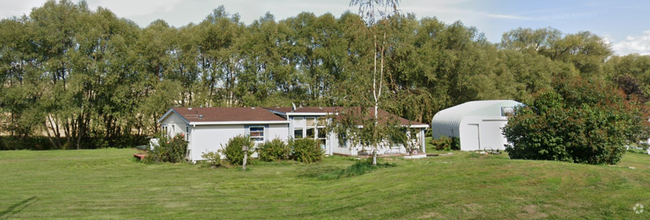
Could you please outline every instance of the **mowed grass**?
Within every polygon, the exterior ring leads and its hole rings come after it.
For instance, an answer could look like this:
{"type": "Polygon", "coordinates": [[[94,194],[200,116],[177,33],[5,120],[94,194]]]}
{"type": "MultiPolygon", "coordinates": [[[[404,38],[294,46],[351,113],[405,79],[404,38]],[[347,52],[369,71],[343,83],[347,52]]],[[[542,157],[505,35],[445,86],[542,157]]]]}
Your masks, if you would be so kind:
{"type": "Polygon", "coordinates": [[[425,219],[527,219],[548,218],[571,219],[579,218],[596,219],[650,219],[650,156],[627,152],[621,164],[614,166],[595,166],[546,161],[511,160],[505,155],[483,155],[456,151],[452,156],[441,156],[415,160],[406,160],[399,158],[384,158],[381,162],[396,163],[395,167],[382,168],[364,175],[334,180],[318,180],[319,175],[346,168],[355,163],[356,158],[328,157],[324,162],[309,165],[296,163],[256,163],[246,172],[233,168],[208,168],[204,166],[187,164],[170,164],[148,165],[131,160],[134,149],[103,149],[99,150],[57,151],[0,151],[0,218],[53,219],[425,219]],[[637,215],[632,208],[638,203],[645,206],[647,210],[637,215]]]}

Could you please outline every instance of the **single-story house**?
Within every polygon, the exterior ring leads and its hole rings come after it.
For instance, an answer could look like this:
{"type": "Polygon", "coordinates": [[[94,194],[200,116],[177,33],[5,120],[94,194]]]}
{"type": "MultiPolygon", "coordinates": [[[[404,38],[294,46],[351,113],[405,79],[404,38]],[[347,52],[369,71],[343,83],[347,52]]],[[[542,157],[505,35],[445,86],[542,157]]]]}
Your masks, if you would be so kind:
{"type": "MultiPolygon", "coordinates": [[[[286,141],[292,138],[312,138],[318,140],[326,155],[358,155],[362,148],[358,146],[351,146],[349,140],[339,140],[339,134],[325,133],[325,129],[328,115],[336,114],[344,108],[336,107],[305,107],[301,108],[283,107],[268,108],[252,107],[211,107],[201,108],[175,107],[168,111],[158,120],[161,124],[162,130],[166,135],[171,136],[182,133],[188,142],[188,160],[193,161],[203,160],[202,153],[219,151],[226,145],[230,138],[240,135],[248,135],[257,144],[266,142],[276,138],[286,141]]],[[[421,152],[425,152],[424,131],[429,125],[412,121],[393,115],[380,109],[379,116],[384,118],[390,116],[396,118],[402,126],[408,127],[418,130],[416,134],[417,146],[421,147],[421,152]]],[[[395,145],[389,146],[387,144],[380,149],[379,154],[396,153],[407,153],[404,145],[395,145]]]]}
{"type": "Polygon", "coordinates": [[[439,111],[433,118],[431,124],[433,138],[437,139],[443,136],[460,138],[460,149],[466,151],[483,150],[504,150],[507,140],[502,133],[502,129],[507,123],[507,116],[513,114],[516,107],[524,104],[511,100],[487,100],[485,101],[471,101],[439,111]]]}

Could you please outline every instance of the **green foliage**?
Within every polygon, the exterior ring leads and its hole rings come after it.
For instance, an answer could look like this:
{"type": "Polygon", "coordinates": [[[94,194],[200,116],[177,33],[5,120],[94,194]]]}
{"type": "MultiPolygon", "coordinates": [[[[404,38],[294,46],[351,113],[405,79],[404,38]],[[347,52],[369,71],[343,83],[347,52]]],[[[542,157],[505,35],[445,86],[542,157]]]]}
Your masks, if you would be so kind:
{"type": "Polygon", "coordinates": [[[244,155],[245,155],[242,149],[243,146],[248,146],[248,150],[246,153],[249,159],[254,150],[254,146],[255,148],[254,142],[250,140],[248,136],[237,135],[236,137],[230,138],[226,146],[222,146],[222,150],[221,152],[227,159],[229,164],[235,166],[239,166],[243,164],[244,155]]]}
{"type": "Polygon", "coordinates": [[[316,140],[308,138],[304,138],[300,139],[294,139],[290,140],[288,144],[292,151],[291,158],[294,160],[305,163],[309,163],[318,162],[322,161],[324,156],[324,152],[321,148],[316,140]]]}
{"type": "Polygon", "coordinates": [[[185,161],[187,154],[187,143],[183,134],[178,134],[171,138],[172,139],[168,138],[164,135],[157,137],[159,138],[158,145],[149,150],[144,158],[143,162],[148,163],[158,163],[162,162],[175,163],[181,163],[185,161]]]}
{"type": "Polygon", "coordinates": [[[536,96],[533,102],[524,107],[518,108],[515,116],[510,118],[508,123],[504,130],[504,134],[513,145],[506,145],[506,150],[511,158],[518,159],[553,160],[593,164],[615,164],[619,162],[625,151],[625,145],[629,143],[636,143],[639,139],[647,136],[647,122],[644,115],[645,110],[632,100],[628,101],[626,96],[612,87],[597,81],[577,78],[573,79],[559,79],[553,90],[541,93],[536,96]]]}
{"type": "Polygon", "coordinates": [[[205,153],[204,151],[202,154],[202,158],[206,159],[208,164],[209,164],[212,166],[220,166],[221,164],[221,154],[218,152],[213,152],[212,151],[205,153]]]}
{"type": "Polygon", "coordinates": [[[0,150],[51,150],[52,145],[50,144],[49,139],[45,137],[33,136],[25,138],[10,137],[4,136],[0,136],[0,150]]]}
{"type": "Polygon", "coordinates": [[[373,165],[371,160],[362,160],[344,169],[343,169],[320,175],[317,178],[320,180],[333,180],[363,175],[370,172],[377,170],[380,168],[395,167],[397,164],[383,163],[378,163],[377,165],[373,165]]]}
{"type": "Polygon", "coordinates": [[[270,161],[289,160],[291,153],[291,147],[281,140],[276,138],[270,141],[264,142],[266,143],[260,145],[257,149],[259,159],[263,161],[270,161]]]}
{"type": "MultiPolygon", "coordinates": [[[[602,38],[588,32],[564,33],[552,28],[534,29],[522,28],[506,32],[500,45],[488,43],[480,31],[461,22],[445,23],[435,18],[418,19],[413,14],[395,12],[400,1],[380,1],[354,0],[353,4],[363,12],[359,15],[347,11],[338,18],[330,14],[318,16],[307,12],[280,21],[268,14],[247,26],[242,23],[237,13],[229,13],[223,6],[218,7],[197,24],[175,27],[160,19],[143,28],[130,21],[118,17],[108,9],[91,10],[86,2],[49,1],[23,17],[5,18],[0,23],[0,133],[22,141],[33,135],[48,137],[44,149],[70,149],[118,147],[140,144],[141,138],[157,133],[160,127],[157,121],[169,108],[175,106],[290,106],[292,102],[313,106],[352,106],[377,107],[411,120],[427,123],[439,110],[468,101],[487,99],[507,99],[528,100],[534,94],[550,89],[554,76],[580,76],[614,81],[631,96],[643,97],[642,102],[647,102],[650,92],[650,58],[642,55],[612,56],[611,50],[602,38]]],[[[377,141],[385,131],[375,131],[361,139],[377,141]]]]}
{"type": "Polygon", "coordinates": [[[451,137],[443,136],[437,139],[432,139],[431,142],[437,151],[438,150],[443,150],[447,151],[452,150],[460,150],[460,142],[459,138],[455,137],[451,137]]]}

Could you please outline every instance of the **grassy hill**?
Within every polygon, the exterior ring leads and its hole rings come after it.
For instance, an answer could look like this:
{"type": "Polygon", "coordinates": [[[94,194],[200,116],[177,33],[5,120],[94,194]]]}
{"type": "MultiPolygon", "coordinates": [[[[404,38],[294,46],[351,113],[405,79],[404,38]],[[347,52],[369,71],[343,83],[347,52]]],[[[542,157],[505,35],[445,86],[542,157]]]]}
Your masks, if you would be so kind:
{"type": "Polygon", "coordinates": [[[384,158],[383,162],[396,163],[396,167],[383,168],[365,175],[337,180],[318,180],[316,176],[349,166],[357,159],[342,157],[328,157],[321,163],[308,165],[293,163],[255,163],[247,173],[237,169],[213,169],[198,165],[175,164],[147,165],[132,161],[132,148],[70,151],[0,151],[0,218],[123,219],[127,218],[150,219],[188,218],[195,219],[415,219],[423,218],[444,219],[528,219],[544,218],[650,219],[650,156],[627,152],[621,164],[614,166],[597,166],[545,161],[531,161],[511,160],[505,155],[482,155],[457,151],[451,156],[442,156],[416,160],[405,160],[398,158],[384,158]],[[638,203],[648,208],[642,213],[637,215],[632,208],[638,203]]]}

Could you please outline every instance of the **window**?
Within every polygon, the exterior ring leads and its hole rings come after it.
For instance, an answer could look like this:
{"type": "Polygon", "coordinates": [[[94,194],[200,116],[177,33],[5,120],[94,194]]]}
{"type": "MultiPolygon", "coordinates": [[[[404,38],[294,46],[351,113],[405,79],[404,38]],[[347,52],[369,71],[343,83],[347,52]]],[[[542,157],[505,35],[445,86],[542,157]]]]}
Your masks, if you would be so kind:
{"type": "Polygon", "coordinates": [[[318,138],[320,139],[324,139],[326,138],[326,134],[324,130],[324,128],[319,128],[317,129],[318,133],[318,138]]]}
{"type": "Polygon", "coordinates": [[[294,131],[293,138],[299,139],[304,137],[304,118],[302,117],[294,117],[293,120],[294,131]]]}
{"type": "Polygon", "coordinates": [[[501,116],[513,116],[515,114],[515,110],[514,107],[501,107],[501,116]]]}
{"type": "Polygon", "coordinates": [[[295,128],[294,131],[294,138],[303,138],[303,129],[301,128],[295,128]]]}
{"type": "Polygon", "coordinates": [[[294,126],[299,127],[303,127],[304,125],[304,118],[302,117],[295,117],[294,120],[294,126]]]}
{"type": "Polygon", "coordinates": [[[323,128],[317,128],[317,135],[318,141],[320,145],[321,149],[326,150],[326,143],[327,145],[325,129],[323,128]]]}
{"type": "Polygon", "coordinates": [[[326,149],[327,141],[327,133],[325,132],[325,128],[327,124],[327,118],[321,117],[293,117],[293,124],[294,129],[293,138],[310,138],[316,140],[320,145],[324,149],[326,149]]]}
{"type": "Polygon", "coordinates": [[[345,148],[349,147],[347,145],[347,136],[345,132],[343,132],[338,134],[339,148],[345,148]]]}
{"type": "Polygon", "coordinates": [[[306,126],[315,126],[315,118],[311,117],[313,118],[306,118],[306,126]]]}
{"type": "Polygon", "coordinates": [[[315,129],[313,128],[309,128],[309,126],[306,130],[306,137],[309,138],[314,138],[315,136],[315,129]]]}
{"type": "Polygon", "coordinates": [[[162,134],[168,134],[168,126],[166,125],[162,125],[162,131],[161,129],[162,134]]]}
{"type": "Polygon", "coordinates": [[[317,123],[318,127],[323,127],[327,125],[327,118],[325,117],[320,117],[319,119],[318,117],[317,123]]]}
{"type": "Polygon", "coordinates": [[[262,126],[254,126],[256,127],[251,126],[249,129],[249,135],[251,140],[257,142],[264,142],[264,127],[262,126]]]}

